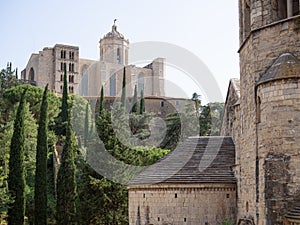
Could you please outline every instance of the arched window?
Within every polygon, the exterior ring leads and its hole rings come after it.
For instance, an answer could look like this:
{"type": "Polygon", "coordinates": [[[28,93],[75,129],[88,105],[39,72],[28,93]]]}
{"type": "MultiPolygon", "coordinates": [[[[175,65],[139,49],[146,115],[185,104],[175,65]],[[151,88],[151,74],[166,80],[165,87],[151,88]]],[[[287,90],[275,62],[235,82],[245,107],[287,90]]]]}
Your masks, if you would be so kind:
{"type": "Polygon", "coordinates": [[[121,63],[121,53],[120,48],[117,48],[117,62],[120,63],[121,63]]]}
{"type": "Polygon", "coordinates": [[[35,79],[34,69],[31,67],[29,73],[29,78],[28,76],[29,81],[34,81],[35,79]]]}
{"type": "Polygon", "coordinates": [[[111,75],[110,80],[110,96],[116,96],[116,75],[115,73],[111,75]]]}
{"type": "Polygon", "coordinates": [[[138,91],[137,89],[138,93],[138,96],[142,95],[141,94],[142,89],[144,93],[144,75],[143,74],[139,74],[138,77],[138,91]]]}

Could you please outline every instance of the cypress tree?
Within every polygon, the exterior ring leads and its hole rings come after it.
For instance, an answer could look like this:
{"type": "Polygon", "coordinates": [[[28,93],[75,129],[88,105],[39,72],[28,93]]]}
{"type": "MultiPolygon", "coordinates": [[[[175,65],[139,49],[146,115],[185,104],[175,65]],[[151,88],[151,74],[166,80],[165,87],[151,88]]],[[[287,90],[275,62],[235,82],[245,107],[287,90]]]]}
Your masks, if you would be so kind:
{"type": "Polygon", "coordinates": [[[125,105],[126,95],[126,67],[124,67],[123,74],[123,79],[122,88],[121,103],[123,107],[127,106],[125,105]]]}
{"type": "Polygon", "coordinates": [[[89,103],[86,104],[85,119],[84,134],[84,146],[87,147],[88,138],[89,126],[89,103]]]}
{"type": "Polygon", "coordinates": [[[57,211],[57,225],[76,224],[75,220],[76,216],[75,197],[76,199],[76,186],[75,171],[74,154],[78,151],[78,147],[76,141],[74,133],[71,126],[70,120],[69,119],[66,129],[66,138],[62,153],[61,164],[58,172],[57,181],[57,203],[56,207],[57,211]]]}
{"type": "Polygon", "coordinates": [[[103,111],[104,107],[104,95],[103,84],[101,88],[100,104],[100,108],[99,115],[101,115],[103,111]]]}
{"type": "Polygon", "coordinates": [[[35,185],[34,199],[35,205],[34,217],[35,225],[43,225],[47,224],[47,167],[48,145],[48,83],[44,90],[40,112],[38,132],[37,140],[36,161],[35,185]]]}
{"type": "Polygon", "coordinates": [[[141,94],[140,107],[140,113],[141,115],[144,114],[145,110],[145,108],[144,95],[143,90],[141,90],[141,94]]]}
{"type": "Polygon", "coordinates": [[[137,85],[135,85],[134,92],[133,100],[133,104],[134,104],[132,109],[132,113],[137,113],[138,111],[138,105],[137,90],[137,85]]]}
{"type": "Polygon", "coordinates": [[[10,206],[8,212],[8,225],[24,225],[25,207],[25,187],[24,162],[25,136],[24,124],[25,110],[24,105],[25,107],[25,100],[26,88],[21,97],[17,112],[16,117],[14,124],[14,129],[10,149],[9,171],[8,180],[8,186],[9,192],[14,200],[14,201],[10,206]]]}
{"type": "Polygon", "coordinates": [[[66,135],[66,125],[67,127],[69,113],[68,112],[68,88],[67,79],[67,75],[66,64],[64,67],[64,80],[63,87],[62,104],[61,108],[62,128],[62,135],[66,135]]]}

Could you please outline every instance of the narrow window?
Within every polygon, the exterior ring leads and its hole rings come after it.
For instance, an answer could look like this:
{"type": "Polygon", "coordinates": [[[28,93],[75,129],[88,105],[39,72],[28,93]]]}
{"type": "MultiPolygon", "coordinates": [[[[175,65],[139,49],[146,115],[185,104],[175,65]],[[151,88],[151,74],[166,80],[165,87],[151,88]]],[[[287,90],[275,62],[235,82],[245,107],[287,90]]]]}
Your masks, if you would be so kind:
{"type": "Polygon", "coordinates": [[[160,221],[160,217],[158,217],[158,221],[160,221]]]}
{"type": "Polygon", "coordinates": [[[143,195],[143,198],[145,198],[145,192],[143,195]]]}
{"type": "Polygon", "coordinates": [[[256,119],[257,123],[260,123],[261,121],[261,101],[260,97],[257,97],[256,110],[256,119]]]}
{"type": "Polygon", "coordinates": [[[298,15],[299,15],[299,0],[293,0],[293,16],[298,15]]]}
{"type": "Polygon", "coordinates": [[[63,50],[61,50],[61,58],[63,58],[63,50]]]}
{"type": "Polygon", "coordinates": [[[161,101],[160,104],[161,107],[164,107],[164,101],[161,101]]]}
{"type": "Polygon", "coordinates": [[[65,60],[66,56],[66,51],[64,51],[63,53],[63,57],[65,60]]]}
{"type": "Polygon", "coordinates": [[[71,67],[71,63],[69,63],[69,69],[70,73],[72,68],[71,67]]]}
{"type": "Polygon", "coordinates": [[[72,52],[69,52],[69,59],[72,59],[72,52]]]}
{"type": "Polygon", "coordinates": [[[286,18],[287,18],[287,0],[278,0],[278,19],[280,20],[286,18]]]}
{"type": "Polygon", "coordinates": [[[175,198],[177,198],[177,193],[175,193],[175,198]]]}
{"type": "Polygon", "coordinates": [[[186,222],[186,218],[184,218],[184,222],[186,222]]]}
{"type": "Polygon", "coordinates": [[[64,65],[61,61],[61,72],[64,68],[64,65]]]}
{"type": "Polygon", "coordinates": [[[63,74],[61,74],[60,81],[63,81],[63,74]]]}
{"type": "Polygon", "coordinates": [[[244,15],[243,22],[244,24],[243,23],[244,31],[244,39],[246,39],[249,34],[251,30],[251,15],[250,6],[248,2],[248,1],[245,0],[244,3],[245,4],[244,8],[244,12],[243,16],[244,15]]]}
{"type": "Polygon", "coordinates": [[[250,211],[249,210],[249,204],[247,200],[246,205],[246,212],[250,211]]]}
{"type": "Polygon", "coordinates": [[[230,194],[228,194],[227,193],[226,198],[229,198],[230,196],[230,194]]]}

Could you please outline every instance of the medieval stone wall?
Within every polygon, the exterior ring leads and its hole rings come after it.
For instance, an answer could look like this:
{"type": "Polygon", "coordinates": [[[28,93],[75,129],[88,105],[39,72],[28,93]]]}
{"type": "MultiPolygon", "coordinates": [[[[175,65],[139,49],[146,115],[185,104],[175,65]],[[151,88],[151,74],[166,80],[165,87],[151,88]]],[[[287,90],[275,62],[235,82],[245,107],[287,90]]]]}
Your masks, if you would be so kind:
{"type": "Polygon", "coordinates": [[[268,221],[273,221],[273,224],[280,224],[283,220],[285,215],[295,202],[300,201],[300,150],[299,152],[300,141],[300,79],[289,79],[279,80],[260,85],[258,88],[257,95],[260,100],[260,105],[258,108],[258,129],[257,133],[258,139],[258,156],[260,160],[259,199],[260,205],[259,214],[268,221]]]}
{"type": "Polygon", "coordinates": [[[236,189],[235,184],[158,184],[156,185],[147,185],[129,186],[129,224],[132,225],[145,225],[143,224],[156,225],[211,225],[222,224],[225,220],[235,222],[236,208],[236,189]]]}
{"type": "MultiPolygon", "coordinates": [[[[265,73],[266,71],[279,56],[284,53],[291,53],[299,58],[300,54],[300,49],[299,16],[289,18],[261,27],[276,19],[267,16],[271,13],[264,10],[263,6],[271,3],[267,1],[253,1],[251,22],[252,30],[250,34],[242,44],[239,51],[240,55],[240,73],[241,93],[239,117],[241,119],[235,121],[233,126],[240,129],[233,129],[232,135],[236,144],[237,154],[238,185],[240,189],[238,187],[238,218],[247,218],[254,221],[257,224],[281,224],[280,219],[280,214],[273,216],[272,210],[276,208],[275,214],[283,204],[280,203],[280,195],[277,200],[275,195],[271,196],[266,191],[269,184],[266,183],[270,178],[264,176],[264,171],[271,165],[267,164],[267,158],[262,157],[267,154],[260,151],[271,153],[276,147],[278,152],[282,151],[280,147],[276,143],[276,136],[274,132],[270,132],[271,127],[276,124],[278,118],[281,124],[279,114],[275,111],[281,107],[274,107],[270,104],[263,113],[273,119],[268,121],[268,123],[257,125],[257,110],[255,85],[261,75],[265,73]],[[270,205],[267,206],[264,199],[270,199],[270,205]],[[267,144],[263,140],[273,140],[267,144]],[[263,127],[268,125],[269,128],[263,127]],[[261,19],[262,23],[258,23],[261,19]],[[266,147],[262,148],[263,144],[266,147]]],[[[295,193],[295,187],[290,180],[284,180],[288,182],[285,187],[287,193],[295,193]]],[[[282,164],[287,168],[293,167],[296,171],[299,167],[294,167],[295,162],[291,163],[286,161],[285,157],[281,157],[282,164]]],[[[277,125],[276,133],[282,136],[287,131],[284,125],[277,125]]],[[[282,90],[279,94],[281,99],[290,98],[285,96],[288,93],[282,90]]],[[[290,101],[280,103],[290,105],[290,101]]],[[[281,115],[289,115],[287,110],[281,115]]],[[[296,141],[293,145],[300,145],[296,141]]],[[[280,189],[281,185],[274,185],[280,189]]],[[[294,106],[299,110],[299,105],[294,106]]],[[[288,196],[283,197],[288,199],[288,196]]]]}

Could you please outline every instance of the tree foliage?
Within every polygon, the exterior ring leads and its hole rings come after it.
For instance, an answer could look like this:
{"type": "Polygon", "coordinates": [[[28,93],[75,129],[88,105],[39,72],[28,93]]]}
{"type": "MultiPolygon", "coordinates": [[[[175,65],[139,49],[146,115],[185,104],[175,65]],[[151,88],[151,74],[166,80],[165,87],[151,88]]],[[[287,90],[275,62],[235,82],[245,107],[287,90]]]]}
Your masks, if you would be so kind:
{"type": "Polygon", "coordinates": [[[134,113],[134,114],[138,113],[138,104],[137,89],[137,85],[135,85],[134,89],[133,104],[132,109],[132,113],[134,113]]]}
{"type": "Polygon", "coordinates": [[[58,173],[57,178],[57,203],[56,207],[57,213],[57,224],[59,225],[72,224],[76,224],[76,209],[75,205],[76,195],[76,181],[75,172],[76,172],[74,160],[74,156],[78,149],[75,136],[71,126],[70,122],[69,120],[67,127],[66,134],[66,138],[62,152],[61,163],[58,173]]]}
{"type": "Polygon", "coordinates": [[[125,107],[126,105],[126,101],[125,103],[126,99],[126,67],[124,67],[123,72],[123,77],[122,86],[122,90],[121,101],[122,107],[125,107]]]}
{"type": "Polygon", "coordinates": [[[10,152],[9,168],[8,183],[8,188],[10,193],[14,200],[14,201],[10,206],[8,212],[8,225],[24,225],[25,207],[25,185],[24,162],[25,140],[24,124],[25,116],[25,99],[26,89],[21,98],[16,117],[14,125],[14,130],[11,143],[10,152]]]}
{"type": "Polygon", "coordinates": [[[47,225],[47,168],[48,146],[48,98],[47,100],[48,94],[48,86],[47,84],[44,91],[40,112],[38,132],[37,140],[36,161],[35,186],[34,199],[35,203],[34,212],[34,217],[35,225],[47,225]]]}
{"type": "Polygon", "coordinates": [[[145,111],[145,103],[144,94],[143,90],[141,90],[141,94],[140,105],[140,109],[139,113],[142,115],[145,111]]]}

